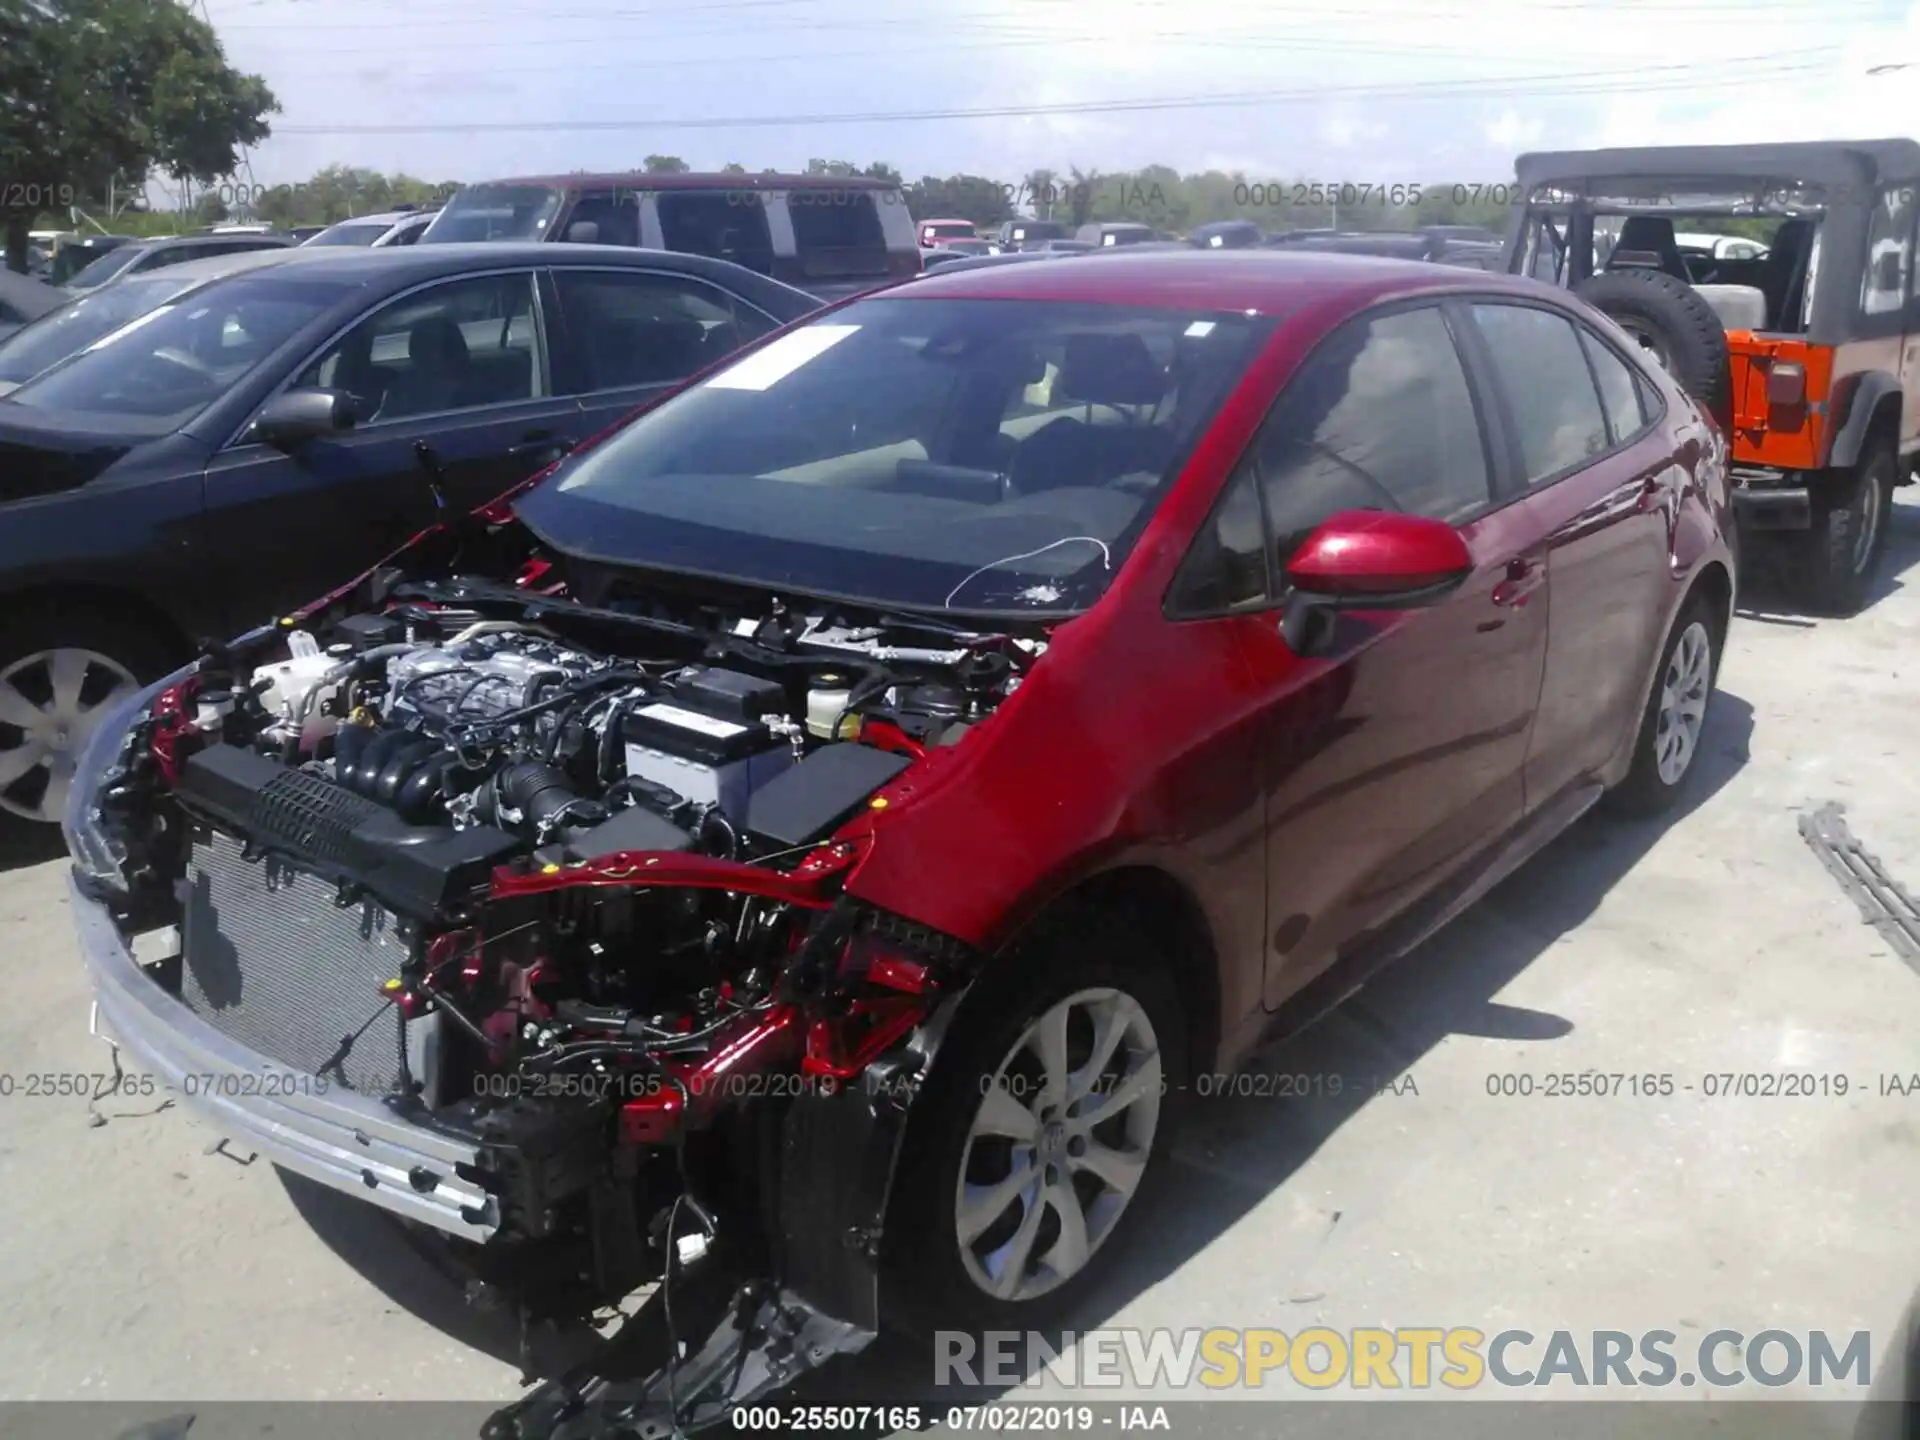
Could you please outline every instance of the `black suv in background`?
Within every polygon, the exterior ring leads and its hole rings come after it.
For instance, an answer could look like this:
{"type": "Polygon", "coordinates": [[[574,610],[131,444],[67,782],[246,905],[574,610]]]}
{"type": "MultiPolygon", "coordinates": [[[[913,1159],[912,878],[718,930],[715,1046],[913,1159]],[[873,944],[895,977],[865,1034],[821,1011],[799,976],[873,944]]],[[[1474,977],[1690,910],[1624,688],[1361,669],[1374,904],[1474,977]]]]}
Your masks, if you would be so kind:
{"type": "Polygon", "coordinates": [[[420,244],[507,240],[611,244],[694,254],[727,260],[830,301],[921,273],[920,246],[900,189],[884,180],[826,175],[695,173],[639,173],[516,178],[466,186],[453,196],[421,237],[420,244]]]}

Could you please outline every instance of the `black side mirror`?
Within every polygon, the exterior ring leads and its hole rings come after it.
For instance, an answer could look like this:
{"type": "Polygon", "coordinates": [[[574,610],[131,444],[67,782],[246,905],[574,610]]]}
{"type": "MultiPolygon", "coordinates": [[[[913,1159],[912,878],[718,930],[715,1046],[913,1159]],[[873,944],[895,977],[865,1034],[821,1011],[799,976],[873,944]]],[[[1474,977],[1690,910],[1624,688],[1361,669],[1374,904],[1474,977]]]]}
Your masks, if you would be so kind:
{"type": "Polygon", "coordinates": [[[1874,288],[1882,293],[1899,294],[1904,291],[1906,278],[1905,271],[1905,256],[1901,251],[1896,250],[1880,255],[1874,263],[1874,288]]]}
{"type": "Polygon", "coordinates": [[[345,391],[321,389],[291,389],[277,396],[263,408],[254,425],[252,439],[282,449],[291,449],[311,440],[351,429],[358,417],[353,397],[345,391]]]}

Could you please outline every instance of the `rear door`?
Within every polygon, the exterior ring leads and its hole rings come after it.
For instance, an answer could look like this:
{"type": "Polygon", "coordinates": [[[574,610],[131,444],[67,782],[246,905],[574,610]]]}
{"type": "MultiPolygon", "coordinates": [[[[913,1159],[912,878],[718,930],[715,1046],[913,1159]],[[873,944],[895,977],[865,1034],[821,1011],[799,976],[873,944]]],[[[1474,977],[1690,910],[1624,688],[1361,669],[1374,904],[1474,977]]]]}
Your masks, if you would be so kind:
{"type": "Polygon", "coordinates": [[[553,321],[555,389],[561,394],[577,397],[583,413],[578,438],[584,438],[670,390],[681,381],[778,326],[778,322],[729,291],[697,277],[666,271],[555,266],[547,276],[553,321]]]}
{"type": "Polygon", "coordinates": [[[1443,304],[1425,302],[1370,312],[1325,338],[1286,385],[1189,561],[1189,575],[1226,577],[1215,591],[1195,590],[1201,611],[1242,612],[1240,644],[1263,697],[1268,886],[1266,1004],[1274,1008],[1347,950],[1454,876],[1518,823],[1523,813],[1522,770],[1547,639],[1543,575],[1528,517],[1504,502],[1498,422],[1481,402],[1455,339],[1459,321],[1443,304]],[[1278,626],[1285,563],[1321,520],[1348,509],[1383,509],[1431,516],[1458,525],[1475,560],[1475,572],[1449,600],[1427,610],[1343,614],[1331,653],[1303,659],[1289,649],[1278,626]]]}
{"type": "Polygon", "coordinates": [[[551,460],[555,445],[578,434],[580,408],[574,399],[554,394],[531,268],[432,282],[385,303],[323,346],[290,374],[289,386],[343,389],[355,395],[364,418],[352,431],[308,443],[290,454],[250,440],[246,430],[214,458],[207,472],[206,552],[220,557],[236,592],[254,604],[277,610],[308,600],[390,552],[438,517],[440,500],[452,511],[472,510],[551,460]]]}
{"type": "Polygon", "coordinates": [[[1687,472],[1660,425],[1659,395],[1612,342],[1562,310],[1506,301],[1477,300],[1467,307],[1484,350],[1511,445],[1510,460],[1528,490],[1522,506],[1543,538],[1552,597],[1545,675],[1525,773],[1529,809],[1537,808],[1573,785],[1589,784],[1638,721],[1642,686],[1659,644],[1671,526],[1687,472]]]}

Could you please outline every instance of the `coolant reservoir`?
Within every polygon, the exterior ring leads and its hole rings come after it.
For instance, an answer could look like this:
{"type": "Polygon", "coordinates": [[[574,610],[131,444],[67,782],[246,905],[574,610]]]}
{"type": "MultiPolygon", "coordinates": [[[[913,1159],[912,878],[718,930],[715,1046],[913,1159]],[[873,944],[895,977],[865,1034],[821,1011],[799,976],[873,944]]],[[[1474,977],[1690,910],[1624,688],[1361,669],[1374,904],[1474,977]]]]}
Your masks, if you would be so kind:
{"type": "Polygon", "coordinates": [[[291,732],[295,721],[304,715],[300,743],[301,749],[309,749],[338,726],[338,718],[320,713],[322,705],[337,688],[337,684],[322,687],[321,682],[340,660],[323,652],[311,634],[295,630],[289,637],[290,659],[256,668],[254,680],[267,679],[271,683],[258,694],[261,705],[280,720],[277,729],[282,740],[291,732]]]}
{"type": "Polygon", "coordinates": [[[834,726],[852,696],[849,688],[818,688],[807,691],[806,729],[816,738],[834,739],[834,726]]]}

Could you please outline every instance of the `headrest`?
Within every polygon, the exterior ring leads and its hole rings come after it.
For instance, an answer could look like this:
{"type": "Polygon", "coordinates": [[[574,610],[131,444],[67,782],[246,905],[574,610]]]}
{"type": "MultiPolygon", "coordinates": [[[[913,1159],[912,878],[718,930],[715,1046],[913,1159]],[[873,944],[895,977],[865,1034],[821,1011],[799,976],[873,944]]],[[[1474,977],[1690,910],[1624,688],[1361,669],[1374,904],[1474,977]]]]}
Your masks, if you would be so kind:
{"type": "Polygon", "coordinates": [[[1143,338],[1136,334],[1081,333],[1065,336],[1063,362],[1052,392],[1056,399],[1096,404],[1127,405],[1157,404],[1167,391],[1167,377],[1153,360],[1143,338]]]}
{"type": "Polygon", "coordinates": [[[409,328],[408,357],[412,364],[464,364],[468,358],[468,347],[460,325],[444,315],[432,315],[418,320],[409,328]]]}

